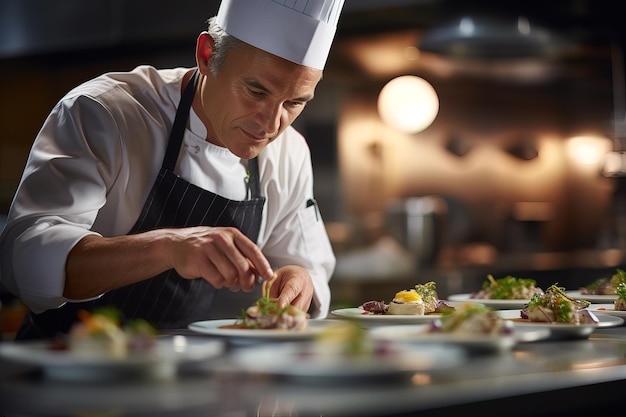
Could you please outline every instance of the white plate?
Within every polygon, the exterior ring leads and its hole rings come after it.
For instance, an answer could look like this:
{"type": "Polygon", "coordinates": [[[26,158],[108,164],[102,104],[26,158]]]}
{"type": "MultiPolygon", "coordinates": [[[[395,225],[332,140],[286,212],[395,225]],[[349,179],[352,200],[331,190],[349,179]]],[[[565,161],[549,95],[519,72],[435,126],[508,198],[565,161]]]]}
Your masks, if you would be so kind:
{"type": "Polygon", "coordinates": [[[236,323],[239,319],[221,319],[217,320],[212,320],[193,322],[187,327],[196,332],[209,335],[237,339],[244,339],[248,340],[261,339],[292,340],[303,340],[310,339],[321,332],[330,325],[334,324],[332,320],[310,319],[307,323],[307,327],[303,330],[298,330],[294,331],[277,329],[244,329],[222,328],[222,326],[232,325],[236,323]]]}
{"type": "Polygon", "coordinates": [[[384,356],[353,358],[317,351],[314,343],[302,343],[288,342],[279,344],[264,345],[234,350],[227,363],[222,363],[224,370],[238,372],[294,378],[306,382],[343,383],[348,379],[352,382],[363,383],[380,383],[380,378],[384,377],[387,382],[394,378],[406,379],[416,372],[450,368],[461,364],[466,361],[466,356],[462,349],[451,346],[417,346],[406,344],[393,344],[384,356]]]}
{"type": "Polygon", "coordinates": [[[466,302],[479,303],[491,308],[495,310],[504,309],[513,309],[517,308],[521,309],[531,300],[517,300],[495,299],[485,299],[471,298],[471,294],[467,293],[465,294],[454,294],[449,296],[447,300],[458,302],[466,302]]]}
{"type": "Polygon", "coordinates": [[[430,325],[421,325],[399,325],[378,327],[370,331],[370,336],[376,340],[392,340],[410,342],[415,342],[421,344],[449,344],[459,346],[472,352],[500,352],[510,350],[519,342],[530,342],[545,339],[551,335],[546,329],[516,329],[508,335],[446,333],[442,332],[438,333],[428,333],[430,325]]]}
{"type": "Polygon", "coordinates": [[[566,295],[576,299],[581,299],[586,300],[592,303],[608,303],[613,302],[617,299],[617,295],[591,295],[583,294],[578,290],[574,290],[570,291],[566,291],[566,295]]]}
{"type": "Polygon", "coordinates": [[[347,308],[332,310],[330,314],[343,319],[351,319],[361,321],[368,323],[402,324],[418,324],[429,323],[441,316],[441,314],[415,315],[402,315],[380,314],[375,314],[369,313],[361,308],[357,307],[355,308],[347,308]]]}
{"type": "Polygon", "coordinates": [[[606,314],[618,317],[626,318],[626,311],[619,310],[615,310],[614,304],[591,304],[588,308],[591,312],[602,314],[606,314]]]}
{"type": "Polygon", "coordinates": [[[578,324],[560,323],[548,323],[524,321],[520,318],[521,310],[499,310],[498,313],[502,318],[509,319],[520,319],[514,321],[516,327],[539,328],[549,329],[551,333],[551,338],[560,339],[571,339],[586,338],[592,334],[595,329],[620,326],[624,323],[624,319],[606,314],[598,314],[599,323],[578,324]]]}
{"type": "Polygon", "coordinates": [[[131,354],[123,358],[117,358],[100,355],[82,356],[68,350],[55,349],[52,342],[44,341],[32,342],[28,341],[6,342],[0,343],[0,356],[6,360],[16,362],[41,368],[45,376],[59,380],[83,382],[133,378],[143,378],[166,379],[175,376],[179,366],[197,361],[202,361],[216,357],[226,351],[223,342],[182,336],[170,336],[157,339],[154,351],[137,354],[131,354]]]}

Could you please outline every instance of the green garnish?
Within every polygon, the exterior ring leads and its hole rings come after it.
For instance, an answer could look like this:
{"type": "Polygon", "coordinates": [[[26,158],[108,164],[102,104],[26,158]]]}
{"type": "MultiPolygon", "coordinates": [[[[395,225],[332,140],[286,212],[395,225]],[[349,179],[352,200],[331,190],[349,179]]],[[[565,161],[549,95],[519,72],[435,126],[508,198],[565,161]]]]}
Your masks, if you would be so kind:
{"type": "Polygon", "coordinates": [[[441,331],[446,332],[452,332],[468,319],[470,317],[478,315],[482,315],[493,316],[496,321],[497,317],[492,309],[484,305],[471,303],[467,303],[461,307],[454,310],[446,310],[442,311],[442,316],[440,317],[441,331]]]}
{"type": "Polygon", "coordinates": [[[596,290],[603,285],[607,284],[609,282],[609,278],[603,277],[605,278],[600,278],[592,283],[584,287],[586,289],[590,291],[594,291],[596,290]]]}
{"type": "Polygon", "coordinates": [[[613,274],[610,280],[610,283],[616,287],[620,284],[622,283],[626,283],[626,271],[623,270],[618,268],[615,273],[616,274],[613,274]]]}
{"type": "Polygon", "coordinates": [[[494,299],[525,299],[524,294],[534,290],[536,286],[536,280],[525,278],[518,278],[508,275],[502,278],[496,279],[490,274],[487,276],[488,280],[484,282],[482,287],[485,292],[489,294],[489,298],[494,299]]]}
{"type": "Polygon", "coordinates": [[[621,282],[623,283],[618,284],[616,288],[616,293],[618,296],[618,298],[626,302],[626,282],[621,282]]]}
{"type": "Polygon", "coordinates": [[[545,294],[534,294],[527,306],[529,308],[542,307],[551,310],[554,314],[554,322],[570,323],[574,311],[586,308],[590,305],[590,301],[574,299],[565,293],[565,288],[557,286],[559,284],[553,284],[546,290],[545,294]]]}

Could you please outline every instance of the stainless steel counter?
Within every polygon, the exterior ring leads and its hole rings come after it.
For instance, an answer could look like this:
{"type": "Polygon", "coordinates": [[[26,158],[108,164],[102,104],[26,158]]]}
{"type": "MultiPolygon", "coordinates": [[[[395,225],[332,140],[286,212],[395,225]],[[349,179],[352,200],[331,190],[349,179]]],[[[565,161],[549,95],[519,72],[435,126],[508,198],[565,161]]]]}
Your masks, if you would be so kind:
{"type": "Polygon", "coordinates": [[[185,370],[173,380],[82,383],[63,382],[46,379],[35,369],[25,368],[14,363],[0,362],[0,417],[46,416],[52,417],[93,415],[102,416],[217,416],[231,417],[264,416],[350,416],[454,415],[457,411],[467,415],[495,415],[520,416],[597,415],[624,407],[622,397],[626,390],[626,326],[613,328],[596,330],[589,339],[522,343],[509,352],[473,355],[460,366],[428,372],[418,372],[409,379],[389,380],[318,381],[296,380],[269,376],[217,371],[211,366],[185,370]]]}

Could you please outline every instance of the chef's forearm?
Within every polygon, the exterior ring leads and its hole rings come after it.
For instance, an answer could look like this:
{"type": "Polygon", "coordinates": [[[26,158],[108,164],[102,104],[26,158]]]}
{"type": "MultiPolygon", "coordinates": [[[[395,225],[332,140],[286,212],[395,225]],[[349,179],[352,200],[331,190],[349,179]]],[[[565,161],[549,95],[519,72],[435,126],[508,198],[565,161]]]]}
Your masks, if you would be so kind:
{"type": "Polygon", "coordinates": [[[66,265],[66,277],[64,289],[64,296],[69,299],[79,300],[94,297],[113,289],[144,280],[154,276],[170,268],[164,255],[164,246],[163,239],[158,239],[159,230],[139,234],[107,238],[93,235],[87,236],[80,241],[69,253],[66,265]]]}

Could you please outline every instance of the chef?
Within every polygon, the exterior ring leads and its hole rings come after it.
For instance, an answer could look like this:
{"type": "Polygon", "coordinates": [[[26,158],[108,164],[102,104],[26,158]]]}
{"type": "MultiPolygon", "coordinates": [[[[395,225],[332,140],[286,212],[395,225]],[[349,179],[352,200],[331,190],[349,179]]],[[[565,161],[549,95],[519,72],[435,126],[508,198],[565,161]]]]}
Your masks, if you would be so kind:
{"type": "Polygon", "coordinates": [[[34,142],[0,239],[2,286],[23,301],[30,310],[15,338],[19,339],[51,337],[70,330],[79,310],[114,305],[128,318],[142,317],[161,329],[185,328],[193,321],[240,316],[240,312],[261,296],[259,283],[276,277],[270,296],[309,312],[314,319],[327,315],[330,301],[329,280],[336,262],[314,195],[310,152],[304,137],[290,126],[313,96],[321,78],[344,0],[315,0],[288,2],[269,0],[222,0],[217,15],[209,19],[208,30],[197,37],[195,68],[158,69],[144,64],[128,72],[106,73],[73,89],[61,99],[48,116],[34,142]]]}

